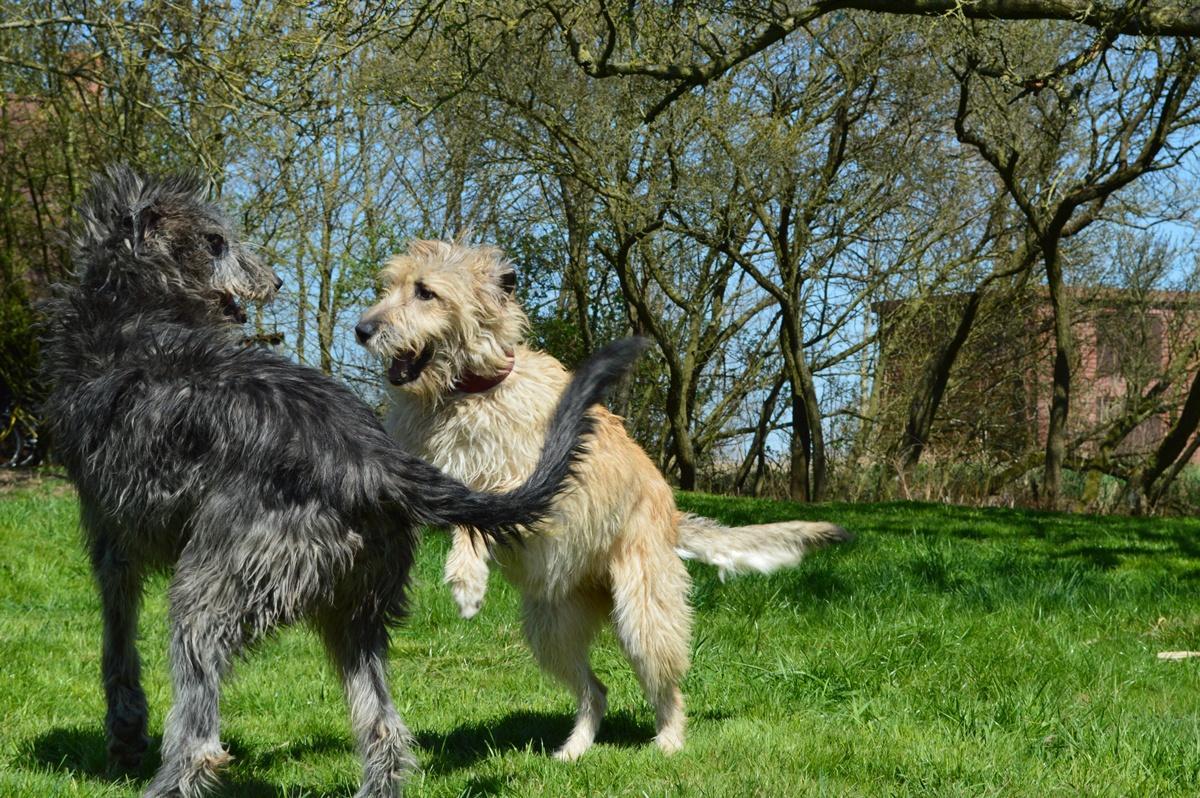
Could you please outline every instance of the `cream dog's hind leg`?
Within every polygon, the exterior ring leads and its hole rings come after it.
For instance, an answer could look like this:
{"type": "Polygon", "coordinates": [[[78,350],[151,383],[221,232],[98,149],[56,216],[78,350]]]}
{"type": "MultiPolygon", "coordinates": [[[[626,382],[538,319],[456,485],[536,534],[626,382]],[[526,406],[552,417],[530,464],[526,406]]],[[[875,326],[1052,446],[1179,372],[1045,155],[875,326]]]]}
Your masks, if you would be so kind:
{"type": "Polygon", "coordinates": [[[470,619],[475,616],[481,608],[486,591],[489,572],[488,564],[489,556],[486,544],[477,536],[473,536],[462,527],[454,527],[452,539],[452,547],[445,563],[444,576],[444,583],[450,585],[452,594],[459,608],[461,617],[470,619]]]}
{"type": "Polygon", "coordinates": [[[555,677],[570,689],[576,700],[577,710],[573,729],[568,738],[554,754],[557,759],[567,761],[578,759],[592,745],[607,707],[606,689],[589,666],[589,651],[592,640],[611,610],[611,600],[607,593],[593,589],[575,589],[563,597],[552,600],[523,595],[523,625],[526,637],[538,663],[545,672],[555,677]]]}

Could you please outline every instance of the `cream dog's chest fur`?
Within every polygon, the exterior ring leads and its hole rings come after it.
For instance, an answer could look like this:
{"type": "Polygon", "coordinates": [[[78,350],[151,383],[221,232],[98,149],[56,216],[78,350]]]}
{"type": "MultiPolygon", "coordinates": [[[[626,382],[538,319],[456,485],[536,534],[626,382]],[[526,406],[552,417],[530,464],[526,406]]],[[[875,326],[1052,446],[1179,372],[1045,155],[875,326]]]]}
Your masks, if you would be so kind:
{"type": "MultiPolygon", "coordinates": [[[[402,390],[392,389],[393,404],[386,423],[390,431],[403,445],[478,490],[497,491],[515,488],[533,471],[555,404],[570,378],[555,358],[520,347],[515,353],[513,372],[498,386],[478,394],[455,394],[434,407],[402,390]]],[[[608,467],[613,459],[586,456],[578,469],[580,477],[557,501],[552,516],[538,533],[527,538],[524,546],[515,546],[493,552],[506,577],[523,590],[549,599],[586,581],[604,582],[608,548],[617,537],[640,494],[635,483],[615,491],[587,491],[583,486],[595,479],[633,481],[634,473],[608,467]]],[[[593,448],[629,445],[622,434],[616,441],[609,426],[616,419],[603,410],[593,448]]]]}

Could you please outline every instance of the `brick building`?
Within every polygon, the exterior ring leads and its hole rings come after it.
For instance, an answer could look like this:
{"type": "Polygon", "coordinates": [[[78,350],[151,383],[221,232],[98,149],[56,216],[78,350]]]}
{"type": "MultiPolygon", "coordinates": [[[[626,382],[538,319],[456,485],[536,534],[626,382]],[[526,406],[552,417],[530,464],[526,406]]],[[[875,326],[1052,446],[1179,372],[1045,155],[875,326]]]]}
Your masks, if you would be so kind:
{"type": "MultiPolygon", "coordinates": [[[[1080,441],[1081,454],[1093,454],[1105,425],[1125,412],[1132,391],[1147,392],[1173,368],[1177,369],[1171,387],[1163,393],[1167,410],[1144,419],[1124,438],[1115,453],[1139,456],[1153,450],[1165,433],[1199,364],[1194,347],[1200,332],[1200,294],[1185,292],[1140,293],[1108,288],[1070,289],[1074,349],[1068,441],[1080,441]]],[[[1045,289],[1036,289],[984,304],[957,361],[930,436],[929,450],[933,456],[981,454],[1005,461],[1044,444],[1049,421],[1054,353],[1052,309],[1045,289]]],[[[874,308],[881,326],[880,365],[877,371],[876,404],[886,424],[903,424],[912,388],[932,352],[940,350],[954,333],[967,302],[967,294],[947,294],[919,302],[879,302],[874,308]]]]}

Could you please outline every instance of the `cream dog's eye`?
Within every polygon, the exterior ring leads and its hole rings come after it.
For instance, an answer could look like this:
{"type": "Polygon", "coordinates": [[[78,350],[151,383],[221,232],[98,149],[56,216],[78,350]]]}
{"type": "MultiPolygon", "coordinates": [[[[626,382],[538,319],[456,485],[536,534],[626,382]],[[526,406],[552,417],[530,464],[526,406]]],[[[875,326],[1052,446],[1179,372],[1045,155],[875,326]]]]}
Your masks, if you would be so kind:
{"type": "Polygon", "coordinates": [[[419,282],[415,284],[415,295],[419,300],[428,301],[436,299],[437,295],[426,287],[423,283],[419,282]]]}

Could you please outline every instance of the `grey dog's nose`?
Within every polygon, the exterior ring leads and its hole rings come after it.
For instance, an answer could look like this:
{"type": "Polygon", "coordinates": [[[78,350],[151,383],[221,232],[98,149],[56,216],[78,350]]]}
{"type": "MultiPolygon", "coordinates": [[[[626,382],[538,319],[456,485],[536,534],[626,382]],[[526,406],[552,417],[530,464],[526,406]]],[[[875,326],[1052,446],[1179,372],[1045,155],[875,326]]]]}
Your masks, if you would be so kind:
{"type": "Polygon", "coordinates": [[[274,286],[276,291],[278,291],[283,287],[284,281],[276,274],[273,275],[274,281],[274,286]]]}
{"type": "Polygon", "coordinates": [[[378,324],[374,321],[362,320],[355,327],[356,338],[360,344],[365,344],[371,338],[378,328],[378,324]]]}

